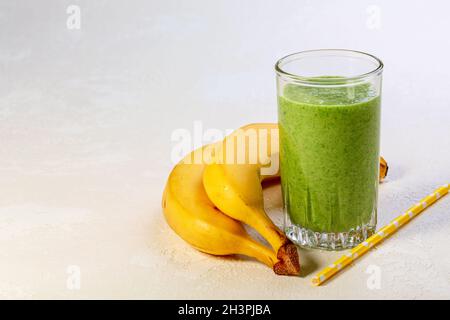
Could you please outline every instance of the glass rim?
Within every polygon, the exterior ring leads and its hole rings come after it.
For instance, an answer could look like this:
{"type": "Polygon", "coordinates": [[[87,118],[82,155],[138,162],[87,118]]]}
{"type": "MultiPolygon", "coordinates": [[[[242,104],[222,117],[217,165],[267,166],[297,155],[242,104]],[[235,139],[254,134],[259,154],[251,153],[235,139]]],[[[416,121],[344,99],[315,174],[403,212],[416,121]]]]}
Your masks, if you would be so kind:
{"type": "Polygon", "coordinates": [[[384,65],[382,61],[374,55],[360,51],[347,49],[311,49],[313,50],[308,50],[296,52],[285,56],[278,60],[275,65],[275,70],[278,76],[287,78],[296,82],[307,84],[316,85],[336,85],[336,81],[339,80],[344,81],[344,83],[349,83],[358,82],[372,76],[381,74],[383,70],[384,65]],[[328,77],[324,78],[312,77],[308,77],[295,74],[285,71],[282,67],[285,62],[289,59],[299,55],[311,53],[322,53],[320,52],[352,53],[360,55],[369,58],[377,63],[377,65],[374,69],[362,74],[350,77],[328,77]]]}

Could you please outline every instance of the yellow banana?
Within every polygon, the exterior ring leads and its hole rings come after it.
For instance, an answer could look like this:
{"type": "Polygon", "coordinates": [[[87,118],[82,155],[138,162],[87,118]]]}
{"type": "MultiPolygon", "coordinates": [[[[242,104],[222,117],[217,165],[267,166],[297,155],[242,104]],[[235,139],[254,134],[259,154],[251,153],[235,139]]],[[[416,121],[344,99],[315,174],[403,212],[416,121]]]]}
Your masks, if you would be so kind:
{"type": "Polygon", "coordinates": [[[389,168],[385,159],[384,158],[380,156],[380,165],[379,176],[379,180],[381,181],[387,176],[388,170],[389,168]]]}
{"type": "Polygon", "coordinates": [[[172,229],[183,239],[197,249],[203,252],[215,255],[224,255],[239,254],[253,257],[272,268],[278,273],[284,269],[278,260],[274,251],[251,238],[245,230],[241,223],[224,214],[210,201],[205,192],[202,182],[202,175],[205,167],[205,163],[191,163],[193,159],[202,159],[203,152],[214,144],[196,150],[175,166],[168,179],[163,196],[162,205],[166,220],[172,229]]]}
{"type": "Polygon", "coordinates": [[[214,157],[214,163],[207,165],[203,174],[203,184],[210,200],[223,212],[233,218],[249,225],[261,234],[269,243],[277,254],[277,258],[284,263],[280,264],[284,269],[277,272],[292,274],[298,274],[300,269],[296,247],[270,219],[264,209],[262,188],[261,183],[264,178],[268,178],[279,175],[277,169],[265,175],[261,175],[261,169],[268,163],[271,156],[273,161],[278,158],[278,129],[276,124],[253,124],[241,128],[230,135],[222,142],[214,157]],[[239,154],[240,149],[244,149],[244,153],[239,154]]]}

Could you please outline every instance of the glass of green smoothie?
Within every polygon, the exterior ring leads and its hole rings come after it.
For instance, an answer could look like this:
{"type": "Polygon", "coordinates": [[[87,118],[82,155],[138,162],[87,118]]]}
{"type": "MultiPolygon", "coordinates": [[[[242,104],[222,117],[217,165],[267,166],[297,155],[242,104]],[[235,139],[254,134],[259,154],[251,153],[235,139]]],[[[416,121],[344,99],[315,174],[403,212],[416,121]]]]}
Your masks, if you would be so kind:
{"type": "Polygon", "coordinates": [[[285,218],[284,228],[287,235],[293,242],[303,247],[336,250],[351,248],[363,241],[375,232],[377,218],[377,202],[379,166],[380,115],[381,86],[383,63],[376,57],[366,53],[348,50],[324,49],[295,53],[280,59],[276,64],[278,103],[278,118],[280,134],[280,162],[281,180],[285,218]]]}

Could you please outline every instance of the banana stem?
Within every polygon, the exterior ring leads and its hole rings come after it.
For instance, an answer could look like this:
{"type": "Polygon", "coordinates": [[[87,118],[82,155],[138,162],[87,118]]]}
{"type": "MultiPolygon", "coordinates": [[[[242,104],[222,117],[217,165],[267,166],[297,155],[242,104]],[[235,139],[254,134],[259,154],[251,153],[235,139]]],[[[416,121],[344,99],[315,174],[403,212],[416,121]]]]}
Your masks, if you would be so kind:
{"type": "Polygon", "coordinates": [[[261,219],[252,220],[252,227],[262,235],[270,244],[277,255],[277,261],[273,267],[274,273],[281,275],[298,275],[300,272],[300,267],[297,249],[295,245],[284,235],[280,229],[275,226],[275,225],[263,209],[258,209],[261,219]]]}
{"type": "Polygon", "coordinates": [[[249,238],[246,246],[242,246],[239,251],[241,251],[237,253],[240,254],[253,257],[266,265],[272,269],[278,260],[276,254],[274,251],[258,242],[250,238],[249,238]]]}
{"type": "MultiPolygon", "coordinates": [[[[256,208],[251,209],[259,212],[260,219],[252,219],[251,221],[245,222],[250,225],[267,240],[273,249],[277,252],[288,240],[286,237],[267,215],[263,209],[256,208]]],[[[252,216],[250,214],[246,216],[252,216]]]]}

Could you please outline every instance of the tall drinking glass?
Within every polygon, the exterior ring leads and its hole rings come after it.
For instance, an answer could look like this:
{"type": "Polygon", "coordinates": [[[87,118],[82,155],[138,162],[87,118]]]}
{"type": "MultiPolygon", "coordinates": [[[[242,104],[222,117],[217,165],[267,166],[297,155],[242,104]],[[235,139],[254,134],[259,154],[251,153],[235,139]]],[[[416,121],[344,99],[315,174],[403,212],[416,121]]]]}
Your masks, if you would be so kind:
{"type": "Polygon", "coordinates": [[[280,59],[276,64],[278,103],[278,118],[280,133],[280,159],[281,179],[285,216],[285,232],[293,242],[305,247],[335,250],[350,248],[363,241],[375,231],[377,218],[377,199],[379,172],[380,108],[382,72],[384,66],[379,59],[369,54],[355,51],[330,49],[307,51],[293,54],[280,59]]]}

